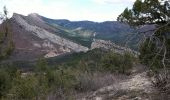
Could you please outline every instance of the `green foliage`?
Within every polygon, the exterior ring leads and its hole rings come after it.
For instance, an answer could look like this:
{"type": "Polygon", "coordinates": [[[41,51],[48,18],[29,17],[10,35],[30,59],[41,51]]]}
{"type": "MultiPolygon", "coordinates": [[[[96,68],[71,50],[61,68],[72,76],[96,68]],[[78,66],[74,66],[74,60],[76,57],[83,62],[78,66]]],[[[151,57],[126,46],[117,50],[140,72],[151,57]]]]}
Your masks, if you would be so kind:
{"type": "Polygon", "coordinates": [[[142,10],[142,0],[136,0],[136,1],[133,6],[133,10],[135,15],[139,16],[139,15],[142,10]]]}
{"type": "Polygon", "coordinates": [[[47,65],[47,61],[45,59],[41,58],[39,59],[38,60],[35,66],[36,67],[35,70],[36,72],[40,72],[41,73],[42,72],[43,73],[47,71],[48,69],[47,65]]]}
{"type": "Polygon", "coordinates": [[[37,95],[35,94],[39,91],[36,91],[37,85],[38,87],[37,81],[34,77],[28,76],[27,76],[23,78],[22,77],[16,78],[13,83],[13,86],[10,92],[11,92],[12,96],[12,98],[18,99],[22,100],[20,99],[32,99],[37,95]]]}
{"type": "Polygon", "coordinates": [[[0,72],[0,97],[5,96],[6,96],[11,86],[11,80],[9,75],[6,71],[1,69],[0,72]]]}
{"type": "MultiPolygon", "coordinates": [[[[141,45],[140,49],[140,53],[141,53],[139,57],[139,58],[143,64],[149,65],[151,68],[152,69],[154,70],[155,69],[159,68],[161,65],[162,67],[161,60],[158,60],[158,56],[156,59],[155,56],[156,51],[155,53],[156,47],[156,45],[152,42],[149,43],[149,39],[148,39],[141,45]],[[152,61],[155,60],[157,61],[152,61]]],[[[159,57],[160,59],[160,56],[159,57]]]]}
{"type": "Polygon", "coordinates": [[[42,78],[37,77],[33,75],[27,75],[25,76],[24,76],[20,77],[22,76],[17,77],[14,79],[12,87],[9,93],[12,95],[8,96],[8,98],[13,98],[21,100],[26,99],[33,100],[37,100],[37,98],[41,99],[44,99],[48,88],[47,89],[47,85],[45,79],[41,77],[42,78]]]}
{"type": "Polygon", "coordinates": [[[6,46],[6,47],[3,48],[3,50],[1,50],[1,54],[0,58],[3,59],[4,59],[10,56],[12,52],[14,49],[14,45],[12,41],[9,41],[6,46]]]}
{"type": "Polygon", "coordinates": [[[2,43],[3,42],[4,34],[5,33],[0,32],[0,42],[2,43]]]}
{"type": "Polygon", "coordinates": [[[63,62],[59,62],[57,61],[61,59],[58,59],[53,58],[53,62],[54,60],[58,63],[54,63],[49,61],[49,63],[57,64],[62,66],[62,68],[68,68],[77,69],[83,72],[94,73],[92,72],[99,71],[113,71],[111,72],[117,71],[121,68],[127,70],[125,69],[130,69],[132,66],[133,59],[135,59],[132,54],[128,53],[123,54],[123,55],[115,53],[113,52],[115,51],[109,51],[101,49],[95,49],[90,51],[89,51],[85,53],[78,53],[70,55],[67,55],[67,57],[61,58],[63,62]],[[112,70],[108,68],[113,68],[112,70]],[[66,60],[67,59],[69,60],[66,60]]]}
{"type": "Polygon", "coordinates": [[[26,72],[28,73],[22,73],[18,71],[17,73],[16,71],[16,76],[14,77],[13,78],[11,81],[12,84],[10,90],[9,88],[8,94],[4,99],[6,98],[7,99],[25,100],[36,100],[38,99],[45,100],[49,89],[48,84],[47,77],[44,75],[37,74],[26,72]]]}
{"type": "Polygon", "coordinates": [[[86,30],[74,30],[65,28],[56,24],[53,24],[53,22],[49,22],[53,27],[57,28],[59,32],[55,33],[60,36],[68,39],[76,43],[78,43],[82,45],[90,48],[92,41],[92,34],[94,34],[90,31],[86,30]]]}
{"type": "Polygon", "coordinates": [[[161,4],[162,1],[158,0],[136,0],[134,4],[132,9],[130,9],[126,8],[123,13],[118,16],[117,20],[123,22],[125,22],[131,25],[136,25],[153,24],[155,23],[160,24],[165,23],[167,19],[165,18],[169,17],[169,16],[168,12],[169,13],[168,9],[164,9],[166,8],[165,1],[167,0],[163,0],[164,4],[161,4]]]}
{"type": "MultiPolygon", "coordinates": [[[[128,25],[117,22],[109,21],[99,23],[88,21],[72,21],[56,20],[45,18],[42,19],[45,21],[56,28],[58,31],[57,30],[56,34],[62,37],[67,38],[70,40],[80,44],[89,48],[91,47],[91,42],[92,44],[94,37],[95,39],[110,40],[115,43],[119,45],[125,45],[125,41],[121,41],[124,40],[125,40],[133,36],[133,34],[136,34],[137,32],[135,30],[128,26],[128,25]],[[95,33],[95,37],[94,35],[95,33]]],[[[140,38],[137,37],[131,40],[129,44],[127,45],[134,49],[137,49],[135,48],[138,47],[133,45],[137,44],[135,40],[140,38]]]]}
{"type": "Polygon", "coordinates": [[[35,65],[34,70],[24,72],[24,71],[13,68],[7,67],[2,67],[2,70],[0,70],[0,83],[1,89],[0,87],[1,98],[5,100],[7,99],[26,100],[46,100],[49,95],[56,96],[53,98],[74,98],[72,95],[76,92],[83,92],[92,91],[97,89],[101,86],[98,82],[94,73],[116,72],[126,73],[132,66],[133,62],[132,58],[133,58],[130,54],[126,53],[124,55],[116,54],[116,53],[105,50],[99,49],[94,49],[96,50],[92,50],[85,53],[79,53],[71,55],[69,55],[76,59],[72,59],[72,57],[71,57],[65,62],[60,63],[53,65],[48,65],[49,61],[46,61],[46,59],[39,59],[35,65]],[[114,62],[109,62],[107,61],[112,61],[114,62]]]}
{"type": "Polygon", "coordinates": [[[169,67],[169,63],[168,60],[163,60],[165,59],[169,59],[170,49],[169,42],[170,38],[168,34],[170,33],[170,27],[169,23],[170,13],[168,8],[167,8],[170,3],[169,1],[165,0],[159,1],[161,0],[143,0],[145,1],[140,0],[136,0],[134,4],[132,9],[125,9],[125,11],[118,17],[118,21],[120,21],[136,26],[148,24],[157,24],[157,28],[151,36],[146,36],[146,38],[142,43],[140,47],[140,54],[139,59],[140,57],[141,62],[149,66],[152,70],[156,70],[160,68],[167,67],[169,67]],[[164,65],[163,63],[164,61],[164,65]]]}
{"type": "Polygon", "coordinates": [[[103,59],[103,68],[108,71],[115,72],[125,73],[128,72],[129,69],[132,68],[133,64],[134,57],[129,53],[126,53],[122,55],[111,52],[112,53],[107,54],[103,59]]]}
{"type": "Polygon", "coordinates": [[[11,90],[13,78],[17,77],[16,76],[16,71],[17,71],[14,67],[6,66],[1,66],[0,69],[0,99],[8,96],[9,92],[10,88],[11,90]]]}
{"type": "Polygon", "coordinates": [[[63,69],[54,71],[55,82],[56,84],[55,85],[59,87],[57,88],[62,88],[67,91],[69,89],[73,88],[76,82],[75,78],[74,73],[72,70],[66,69],[68,70],[61,70],[63,69]]]}
{"type": "Polygon", "coordinates": [[[2,27],[5,28],[1,31],[3,32],[0,32],[0,60],[7,58],[11,53],[14,49],[14,45],[12,39],[12,33],[11,35],[9,24],[10,26],[10,22],[8,18],[8,12],[6,7],[4,7],[3,12],[3,13],[0,17],[2,19],[0,19],[3,23],[2,22],[2,27]]]}
{"type": "Polygon", "coordinates": [[[144,36],[144,41],[142,41],[140,48],[140,55],[139,57],[142,63],[146,65],[150,68],[150,72],[153,72],[154,79],[152,82],[154,87],[155,86],[160,92],[165,91],[168,93],[169,89],[169,83],[170,85],[169,79],[170,79],[169,75],[170,61],[169,63],[170,55],[170,36],[169,38],[170,30],[170,7],[169,9],[170,1],[168,0],[136,0],[132,9],[128,11],[127,12],[131,14],[131,17],[130,17],[123,12],[118,18],[118,20],[135,26],[150,24],[155,24],[156,28],[157,29],[151,30],[153,31],[150,30],[147,32],[143,32],[144,36]],[[151,33],[150,34],[145,34],[149,32],[151,33]],[[152,31],[154,32],[152,33],[151,34],[152,31]]]}
{"type": "Polygon", "coordinates": [[[126,8],[120,16],[119,14],[118,20],[122,22],[126,22],[130,23],[131,22],[132,12],[132,11],[127,8],[126,8]],[[124,15],[125,17],[126,18],[123,17],[124,15]]]}

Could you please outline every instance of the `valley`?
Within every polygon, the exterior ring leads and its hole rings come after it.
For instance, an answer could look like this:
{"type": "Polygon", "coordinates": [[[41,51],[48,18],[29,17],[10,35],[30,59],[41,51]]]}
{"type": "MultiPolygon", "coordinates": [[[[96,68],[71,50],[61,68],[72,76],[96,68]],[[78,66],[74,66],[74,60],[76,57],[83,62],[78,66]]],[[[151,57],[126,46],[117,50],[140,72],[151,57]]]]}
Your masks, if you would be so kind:
{"type": "MultiPolygon", "coordinates": [[[[129,34],[129,36],[127,36],[129,31],[129,33],[133,32],[133,30],[129,26],[122,23],[122,24],[118,22],[106,22],[100,23],[84,21],[76,22],[71,22],[67,20],[55,20],[46,18],[35,13],[25,16],[18,14],[14,13],[10,21],[11,32],[13,33],[13,38],[12,36],[15,45],[15,49],[13,55],[12,53],[11,59],[20,60],[20,59],[25,60],[23,59],[27,58],[26,60],[42,57],[43,56],[47,58],[66,54],[64,53],[75,52],[81,52],[81,51],[85,52],[89,50],[95,48],[90,45],[95,43],[95,39],[102,39],[106,41],[110,41],[119,45],[125,46],[125,42],[124,45],[121,40],[123,40],[135,33],[129,34]],[[119,41],[115,42],[117,38],[119,41]],[[102,30],[101,27],[105,28],[102,30]],[[104,36],[109,36],[108,38],[104,36]],[[105,26],[106,28],[102,27],[105,26]],[[110,26],[110,31],[109,28],[110,26]]],[[[133,45],[129,44],[128,43],[128,47],[132,47],[136,44],[134,42],[133,45]]],[[[122,47],[117,47],[118,49],[122,47]]]]}
{"type": "Polygon", "coordinates": [[[0,7],[5,4],[9,5],[3,7],[3,11],[0,10],[0,100],[169,100],[170,98],[170,25],[170,0],[121,0],[119,1],[107,0],[35,0],[31,1],[25,0],[19,2],[19,0],[13,0],[9,2],[5,0],[0,1],[0,7]],[[114,19],[109,19],[113,14],[114,19]],[[7,7],[11,9],[8,11],[7,7]]]}

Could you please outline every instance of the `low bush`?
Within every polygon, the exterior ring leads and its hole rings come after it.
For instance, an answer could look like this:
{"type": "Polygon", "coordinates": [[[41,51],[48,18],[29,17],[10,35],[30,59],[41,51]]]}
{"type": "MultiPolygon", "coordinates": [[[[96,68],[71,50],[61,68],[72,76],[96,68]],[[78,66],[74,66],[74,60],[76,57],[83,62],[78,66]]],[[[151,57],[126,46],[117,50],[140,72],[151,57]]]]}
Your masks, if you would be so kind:
{"type": "Polygon", "coordinates": [[[128,73],[129,69],[131,69],[133,65],[134,61],[134,58],[132,54],[128,53],[122,54],[124,55],[113,53],[115,52],[111,52],[109,53],[103,57],[102,62],[102,68],[107,71],[122,73],[128,73]]]}
{"type": "Polygon", "coordinates": [[[0,94],[1,98],[6,99],[11,99],[23,100],[27,99],[32,100],[44,100],[48,98],[58,99],[75,98],[72,96],[78,93],[82,93],[90,91],[94,91],[100,88],[111,84],[115,81],[112,76],[113,71],[114,72],[123,73],[127,73],[129,69],[133,66],[133,59],[134,59],[132,55],[128,53],[122,54],[124,55],[113,53],[115,52],[104,52],[100,50],[95,51],[90,51],[84,54],[83,54],[76,59],[71,62],[71,61],[60,64],[53,66],[49,66],[47,61],[44,59],[39,59],[36,64],[37,65],[33,68],[35,69],[30,72],[22,72],[21,70],[17,69],[12,69],[8,68],[3,70],[0,70],[0,78],[1,76],[0,83],[1,89],[0,94]]]}

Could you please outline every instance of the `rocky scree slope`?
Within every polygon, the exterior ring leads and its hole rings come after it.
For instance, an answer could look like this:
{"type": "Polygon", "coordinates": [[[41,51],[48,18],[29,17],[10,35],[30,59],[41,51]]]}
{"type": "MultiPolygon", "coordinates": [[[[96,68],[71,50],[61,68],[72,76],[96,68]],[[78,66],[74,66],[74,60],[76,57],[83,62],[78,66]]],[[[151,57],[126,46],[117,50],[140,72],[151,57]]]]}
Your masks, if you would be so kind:
{"type": "Polygon", "coordinates": [[[121,46],[117,45],[114,43],[110,41],[95,39],[94,40],[91,45],[91,49],[100,48],[104,48],[105,49],[114,51],[116,53],[122,54],[126,52],[132,53],[133,54],[137,56],[138,55],[140,54],[138,52],[126,47],[121,46]]]}
{"type": "MultiPolygon", "coordinates": [[[[13,39],[15,46],[15,50],[11,57],[11,59],[26,59],[26,60],[35,58],[40,57],[51,57],[59,55],[70,52],[79,52],[84,51],[84,52],[88,50],[88,48],[81,45],[70,40],[59,36],[54,33],[60,32],[61,31],[49,25],[45,22],[36,14],[31,14],[27,16],[25,16],[14,13],[12,18],[10,20],[10,24],[9,26],[13,35],[13,39]]],[[[3,28],[1,28],[1,31],[3,31],[3,28]]],[[[3,25],[2,23],[1,27],[3,25]]]]}
{"type": "MultiPolygon", "coordinates": [[[[15,50],[12,56],[11,55],[11,59],[18,60],[26,60],[41,57],[47,57],[45,58],[53,57],[71,52],[75,52],[88,51],[91,45],[92,49],[100,47],[107,47],[109,50],[111,46],[115,48],[113,49],[119,52],[120,52],[124,51],[125,47],[117,46],[123,44],[120,42],[127,40],[124,38],[131,37],[133,34],[133,38],[137,36],[132,32],[135,31],[128,26],[128,25],[118,22],[104,22],[100,23],[88,21],[78,21],[74,22],[67,20],[55,20],[47,18],[46,18],[35,13],[29,14],[28,16],[24,16],[19,14],[14,13],[13,17],[10,20],[10,25],[11,31],[13,34],[13,39],[15,46],[15,50]],[[96,40],[98,41],[93,41],[96,40]]],[[[136,40],[129,40],[130,42],[138,41],[139,37],[137,37],[136,40]]],[[[131,42],[127,47],[130,47],[131,42]]],[[[135,42],[134,46],[135,44],[136,46],[137,42],[135,42]]],[[[1,27],[0,29],[3,30],[1,27]]]]}

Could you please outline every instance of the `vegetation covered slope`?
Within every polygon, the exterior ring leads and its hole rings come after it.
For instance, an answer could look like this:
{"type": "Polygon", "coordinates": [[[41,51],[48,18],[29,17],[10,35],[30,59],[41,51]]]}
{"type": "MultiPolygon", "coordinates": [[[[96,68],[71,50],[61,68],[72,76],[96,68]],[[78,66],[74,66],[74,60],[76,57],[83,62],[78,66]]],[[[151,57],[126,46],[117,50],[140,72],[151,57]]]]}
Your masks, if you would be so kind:
{"type": "MultiPolygon", "coordinates": [[[[170,84],[169,77],[169,32],[169,6],[167,7],[167,0],[163,0],[165,5],[163,6],[165,9],[163,11],[166,11],[166,16],[162,15],[162,5],[158,0],[136,0],[136,1],[132,10],[127,9],[117,18],[121,21],[129,23],[132,25],[154,24],[158,24],[158,27],[155,31],[151,37],[146,37],[141,46],[140,53],[141,51],[140,61],[149,67],[152,73],[142,72],[141,74],[139,69],[137,72],[131,69],[135,63],[136,59],[132,55],[128,53],[120,54],[114,52],[101,49],[96,49],[86,52],[82,52],[69,55],[59,58],[51,58],[49,61],[44,59],[39,59],[34,66],[32,70],[26,72],[20,69],[16,68],[12,64],[12,67],[8,65],[2,65],[0,69],[0,98],[4,100],[16,99],[17,100],[43,100],[47,99],[54,100],[58,99],[61,100],[67,100],[71,99],[75,100],[77,98],[77,94],[86,93],[90,93],[93,91],[95,91],[92,95],[95,99],[101,99],[101,98],[95,98],[95,94],[97,96],[102,96],[106,97],[111,96],[115,96],[107,99],[142,99],[138,97],[141,97],[145,99],[152,99],[154,100],[158,98],[152,98],[152,93],[158,92],[153,96],[157,96],[161,99],[169,100],[169,88],[170,84]],[[125,75],[124,78],[127,78],[125,82],[121,82],[118,86],[118,92],[115,87],[109,87],[114,85],[112,79],[113,75],[125,75]],[[155,86],[154,90],[147,88],[148,84],[155,86]],[[149,81],[147,76],[153,76],[153,80],[149,81]],[[148,91],[149,89],[148,95],[147,92],[140,91],[140,89],[148,91]],[[133,76],[131,78],[131,72],[135,72],[133,76]],[[100,88],[106,86],[104,85],[110,85],[106,88],[100,88]],[[99,88],[102,90],[96,91],[99,88]],[[108,89],[104,92],[103,89],[108,89]],[[168,20],[165,20],[167,16],[168,20]],[[130,75],[130,77],[126,76],[130,75]],[[158,89],[159,91],[155,90],[158,89]]],[[[62,27],[60,26],[54,26],[55,27],[62,27]]]]}
{"type": "Polygon", "coordinates": [[[124,45],[127,43],[123,40],[125,40],[129,41],[127,45],[132,48],[135,49],[137,48],[137,44],[139,41],[140,37],[135,30],[128,25],[120,22],[114,21],[109,21],[98,23],[100,22],[84,21],[77,21],[61,20],[57,20],[46,18],[42,16],[41,17],[42,19],[48,23],[56,27],[62,28],[63,29],[69,33],[63,33],[64,36],[68,37],[73,38],[79,41],[79,42],[84,44],[85,43],[89,45],[93,41],[94,37],[96,39],[110,40],[115,43],[119,45],[125,46],[124,45]]]}
{"type": "MultiPolygon", "coordinates": [[[[132,9],[130,9],[126,8],[123,13],[119,15],[118,20],[129,24],[133,26],[136,26],[150,24],[154,24],[158,26],[154,30],[148,30],[151,31],[151,35],[150,33],[142,42],[140,48],[140,53],[141,53],[139,57],[141,62],[146,65],[150,68],[150,71],[153,76],[154,77],[152,81],[153,85],[160,91],[161,94],[163,92],[168,94],[169,96],[170,80],[170,36],[169,38],[170,30],[170,1],[168,0],[136,0],[134,4],[132,9]]],[[[140,34],[143,34],[144,36],[148,35],[146,34],[147,32],[145,31],[140,34]]]]}
{"type": "MultiPolygon", "coordinates": [[[[111,73],[116,72],[114,73],[130,74],[129,71],[132,67],[133,65],[134,57],[128,53],[123,55],[117,54],[111,51],[104,51],[100,49],[95,49],[97,50],[93,50],[86,53],[79,53],[70,55],[70,57],[75,59],[65,58],[63,59],[66,61],[57,62],[57,60],[53,60],[53,61],[52,65],[47,64],[50,63],[44,59],[41,59],[37,61],[32,70],[26,72],[13,66],[14,65],[10,66],[1,65],[0,72],[1,70],[0,76],[3,78],[0,78],[0,85],[1,87],[0,98],[4,100],[13,98],[14,99],[21,100],[26,99],[37,100],[37,98],[43,100],[48,99],[46,98],[51,98],[51,100],[55,100],[76,99],[76,95],[79,93],[84,93],[89,91],[93,91],[97,89],[106,85],[105,83],[98,83],[103,81],[108,74],[106,73],[111,73]]],[[[109,83],[106,84],[112,84],[110,83],[113,81],[108,81],[109,83]]]]}

